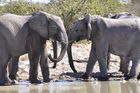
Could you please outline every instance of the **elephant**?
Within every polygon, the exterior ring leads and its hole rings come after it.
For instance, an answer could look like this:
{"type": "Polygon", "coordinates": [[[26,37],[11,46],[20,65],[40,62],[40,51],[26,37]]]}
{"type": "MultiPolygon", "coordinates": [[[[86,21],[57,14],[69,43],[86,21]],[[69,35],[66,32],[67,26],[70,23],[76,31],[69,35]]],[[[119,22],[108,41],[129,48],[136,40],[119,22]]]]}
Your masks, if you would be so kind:
{"type": "Polygon", "coordinates": [[[60,61],[64,56],[68,46],[68,40],[66,32],[62,19],[60,17],[41,11],[37,11],[39,12],[35,12],[28,16],[23,16],[12,14],[5,14],[1,16],[0,17],[0,46],[1,52],[0,50],[0,55],[1,63],[0,61],[1,66],[0,71],[0,85],[4,85],[7,81],[5,81],[7,78],[6,74],[6,70],[9,60],[14,57],[13,61],[14,60],[18,59],[18,57],[26,53],[30,54],[29,55],[30,66],[29,77],[29,81],[32,83],[36,83],[38,82],[37,75],[37,66],[40,59],[40,64],[44,82],[48,82],[50,80],[49,75],[48,60],[48,56],[51,61],[56,62],[60,61]],[[45,48],[45,44],[46,40],[48,40],[51,39],[55,41],[59,41],[61,44],[61,49],[60,53],[58,57],[54,59],[50,54],[47,54],[47,48],[45,48]]]}
{"type": "MultiPolygon", "coordinates": [[[[121,12],[117,14],[112,15],[114,14],[109,14],[108,17],[114,19],[119,19],[132,18],[138,18],[138,16],[136,16],[130,13],[126,12],[121,12]]],[[[120,57],[120,67],[119,71],[120,71],[125,74],[123,75],[126,76],[128,72],[128,68],[130,60],[125,58],[126,57],[120,57]]],[[[111,61],[107,61],[107,67],[109,67],[109,62],[111,61]]]]}
{"type": "MultiPolygon", "coordinates": [[[[130,18],[134,18],[138,17],[130,13],[126,12],[120,12],[120,13],[113,15],[114,14],[109,14],[108,17],[113,19],[117,19],[130,18]]],[[[67,49],[69,63],[71,68],[75,74],[77,72],[73,63],[72,50],[71,51],[72,44],[71,42],[68,46],[68,51],[67,49]]],[[[130,63],[129,62],[129,60],[126,61],[128,62],[125,62],[126,59],[124,57],[120,57],[121,61],[120,63],[120,67],[119,71],[123,72],[121,73],[126,73],[129,71],[125,71],[127,70],[123,68],[128,68],[128,64],[126,66],[125,63],[130,63]],[[124,67],[125,64],[126,67],[124,67]]],[[[107,68],[109,69],[110,55],[111,54],[108,54],[107,59],[107,68]]]]}
{"type": "MultiPolygon", "coordinates": [[[[18,82],[15,80],[17,80],[16,77],[17,73],[19,66],[18,68],[19,58],[21,56],[15,56],[17,57],[12,57],[10,60],[9,64],[8,65],[8,69],[9,77],[13,82],[14,83],[18,82]]],[[[52,41],[53,49],[53,56],[54,54],[53,58],[57,58],[57,41],[52,41]]],[[[58,62],[54,62],[53,68],[55,68],[57,63],[58,62]]],[[[38,44],[40,43],[36,43],[36,45],[38,44]]],[[[45,40],[44,43],[45,45],[45,40]]],[[[32,46],[33,48],[33,45],[32,46]]]]}
{"type": "Polygon", "coordinates": [[[126,12],[121,12],[117,14],[110,14],[109,13],[108,18],[117,19],[130,18],[136,18],[138,17],[130,13],[126,12]]]}
{"type": "Polygon", "coordinates": [[[139,49],[140,51],[139,43],[137,42],[140,42],[140,36],[139,38],[140,32],[140,20],[139,18],[123,19],[115,19],[105,18],[98,15],[92,15],[94,16],[88,15],[87,14],[84,18],[77,21],[75,23],[68,37],[71,37],[67,39],[69,39],[69,43],[73,43],[73,42],[85,39],[91,39],[92,43],[91,47],[90,56],[88,60],[88,65],[87,63],[86,71],[82,77],[85,79],[87,79],[90,75],[92,71],[93,67],[97,60],[98,60],[101,74],[99,78],[97,79],[102,80],[109,80],[109,78],[107,74],[107,65],[106,58],[108,53],[111,53],[122,57],[129,58],[131,61],[132,59],[132,65],[129,73],[125,79],[128,80],[128,79],[132,79],[137,77],[139,73],[138,68],[138,64],[140,56],[139,49]]]}

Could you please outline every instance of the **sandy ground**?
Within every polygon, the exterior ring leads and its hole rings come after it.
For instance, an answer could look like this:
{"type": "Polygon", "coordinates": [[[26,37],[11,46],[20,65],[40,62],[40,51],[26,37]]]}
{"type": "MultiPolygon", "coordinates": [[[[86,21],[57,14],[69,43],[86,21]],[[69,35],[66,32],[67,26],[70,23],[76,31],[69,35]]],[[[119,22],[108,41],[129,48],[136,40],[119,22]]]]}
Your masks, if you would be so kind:
{"type": "MultiPolygon", "coordinates": [[[[62,61],[58,63],[56,69],[52,68],[53,64],[53,63],[49,61],[50,73],[50,78],[53,80],[76,80],[78,78],[85,72],[87,63],[85,62],[74,62],[76,68],[78,72],[79,73],[73,73],[71,69],[70,68],[68,61],[67,54],[66,54],[62,61]]],[[[87,60],[89,55],[90,47],[90,42],[89,42],[85,44],[80,43],[74,44],[72,48],[73,52],[73,56],[75,60],[87,60]]],[[[18,77],[18,81],[23,81],[28,80],[29,74],[29,61],[27,59],[27,55],[25,55],[21,57],[19,63],[19,69],[17,77],[18,77]]],[[[118,56],[111,55],[111,63],[109,67],[110,68],[108,72],[111,73],[112,77],[111,80],[122,80],[123,78],[121,73],[117,71],[119,70],[119,64],[120,60],[118,56]]],[[[96,62],[96,66],[95,64],[93,71],[91,75],[91,79],[92,79],[98,75],[99,69],[98,62],[96,62]]],[[[39,73],[38,78],[41,79],[42,79],[42,77],[40,69],[39,68],[39,73]]],[[[51,53],[52,49],[50,45],[49,48],[49,53],[51,53]]]]}

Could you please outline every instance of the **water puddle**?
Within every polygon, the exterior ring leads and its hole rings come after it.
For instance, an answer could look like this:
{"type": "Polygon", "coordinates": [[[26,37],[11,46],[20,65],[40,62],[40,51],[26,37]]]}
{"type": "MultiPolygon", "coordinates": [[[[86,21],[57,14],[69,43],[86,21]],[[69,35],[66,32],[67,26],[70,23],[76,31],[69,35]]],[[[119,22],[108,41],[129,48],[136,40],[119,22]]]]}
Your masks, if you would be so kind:
{"type": "Polygon", "coordinates": [[[57,80],[57,81],[44,84],[39,84],[37,85],[31,84],[27,82],[22,82],[18,85],[6,86],[0,86],[0,93],[140,93],[140,83],[138,82],[134,82],[130,81],[132,82],[114,81],[103,82],[95,81],[90,82],[78,81],[74,82],[70,80],[71,81],[65,81],[57,80]]]}

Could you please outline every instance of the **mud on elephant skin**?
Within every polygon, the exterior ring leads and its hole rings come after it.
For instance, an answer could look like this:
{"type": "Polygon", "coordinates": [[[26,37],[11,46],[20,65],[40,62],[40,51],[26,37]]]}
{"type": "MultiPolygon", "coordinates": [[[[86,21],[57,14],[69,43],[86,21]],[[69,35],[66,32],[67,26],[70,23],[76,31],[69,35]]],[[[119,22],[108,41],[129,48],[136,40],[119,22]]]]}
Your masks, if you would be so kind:
{"type": "Polygon", "coordinates": [[[104,18],[100,16],[96,15],[92,16],[91,15],[87,15],[86,17],[82,19],[77,21],[74,25],[74,28],[78,28],[73,30],[72,31],[69,36],[72,38],[69,38],[70,42],[79,41],[77,40],[87,39],[91,38],[92,44],[90,55],[87,66],[85,74],[83,76],[89,77],[89,76],[91,73],[94,65],[97,60],[98,60],[101,73],[101,80],[108,80],[107,71],[106,57],[108,53],[109,52],[116,55],[125,57],[129,57],[132,61],[132,65],[130,71],[128,75],[129,78],[136,78],[138,75],[138,70],[136,70],[138,67],[138,61],[140,57],[139,53],[138,51],[140,50],[139,43],[135,43],[138,41],[140,42],[139,33],[140,35],[140,30],[139,26],[140,24],[136,24],[140,22],[140,20],[139,18],[127,19],[117,19],[104,18]],[[130,29],[127,28],[132,28],[130,29]],[[132,51],[130,52],[127,51],[132,51]]]}
{"type": "MultiPolygon", "coordinates": [[[[43,79],[45,82],[49,80],[49,72],[47,58],[49,57],[51,61],[52,61],[56,62],[61,60],[65,54],[66,50],[67,50],[68,42],[67,36],[64,25],[60,17],[53,15],[40,11],[38,12],[36,12],[29,16],[21,16],[13,14],[5,14],[1,16],[0,17],[0,42],[1,40],[0,49],[1,49],[0,56],[1,61],[0,76],[0,84],[2,85],[6,83],[4,80],[7,78],[6,73],[6,69],[8,62],[11,57],[15,57],[23,55],[21,54],[29,53],[29,57],[32,68],[30,68],[30,78],[29,76],[30,81],[34,83],[38,82],[37,77],[37,67],[39,59],[40,58],[41,60],[40,61],[43,77],[43,79]],[[41,51],[34,49],[36,47],[30,47],[37,41],[34,41],[34,35],[30,37],[33,33],[42,38],[43,40],[47,40],[50,38],[57,41],[61,42],[62,47],[61,50],[60,55],[55,59],[52,58],[50,54],[49,56],[46,51],[46,48],[42,47],[40,47],[41,51]],[[28,39],[31,39],[32,42],[28,42],[28,39]],[[33,50],[28,50],[29,48],[29,47],[33,50]],[[30,30],[34,32],[32,33],[31,31],[30,33],[30,30]],[[41,54],[41,58],[40,57],[41,54]]],[[[42,41],[40,39],[36,39],[40,42],[42,41]]],[[[44,46],[44,44],[42,45],[40,44],[39,46],[44,46]]]]}

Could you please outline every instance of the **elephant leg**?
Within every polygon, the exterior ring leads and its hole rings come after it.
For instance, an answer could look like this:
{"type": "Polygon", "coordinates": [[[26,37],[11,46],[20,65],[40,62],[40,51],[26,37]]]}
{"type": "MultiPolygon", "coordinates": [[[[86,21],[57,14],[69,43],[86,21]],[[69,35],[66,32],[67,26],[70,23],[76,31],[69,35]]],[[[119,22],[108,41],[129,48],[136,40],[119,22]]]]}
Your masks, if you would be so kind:
{"type": "Polygon", "coordinates": [[[41,53],[40,64],[43,77],[43,81],[45,82],[49,82],[50,80],[49,76],[49,72],[48,59],[47,48],[45,47],[41,53]]]}
{"type": "Polygon", "coordinates": [[[91,51],[90,52],[90,56],[87,64],[86,71],[82,77],[84,79],[88,79],[90,75],[92,72],[94,66],[97,60],[96,51],[95,45],[92,44],[91,51]]]}
{"type": "Polygon", "coordinates": [[[129,70],[128,71],[130,61],[131,60],[126,57],[120,57],[121,60],[120,65],[120,70],[118,71],[121,71],[124,75],[125,77],[127,75],[129,70]]]}
{"type": "Polygon", "coordinates": [[[106,61],[107,57],[106,59],[108,52],[108,45],[107,45],[103,43],[99,42],[96,46],[96,55],[99,63],[99,67],[100,69],[101,75],[98,79],[102,81],[107,81],[108,80],[107,69],[107,61],[106,63],[107,59],[106,61]]]}
{"type": "Polygon", "coordinates": [[[137,78],[139,74],[139,60],[137,59],[133,59],[132,61],[132,65],[130,70],[129,75],[126,76],[125,80],[128,80],[133,78],[137,78]]]}
{"type": "Polygon", "coordinates": [[[125,72],[126,68],[129,63],[128,62],[129,60],[125,57],[120,57],[120,67],[119,72],[120,70],[123,74],[125,72]]]}
{"type": "MultiPolygon", "coordinates": [[[[52,41],[53,49],[53,53],[55,60],[57,57],[57,50],[58,52],[57,48],[58,46],[57,45],[57,41],[52,41]]],[[[56,68],[57,62],[54,62],[53,68],[56,68]]]]}
{"type": "Polygon", "coordinates": [[[8,71],[9,69],[9,78],[12,80],[16,80],[16,77],[18,69],[19,56],[15,57],[12,57],[11,62],[10,61],[8,65],[9,67],[8,71]]]}
{"type": "Polygon", "coordinates": [[[9,83],[10,80],[9,79],[7,75],[7,68],[8,62],[10,57],[9,56],[6,52],[7,51],[3,51],[3,53],[1,50],[0,55],[1,55],[0,58],[1,63],[0,64],[1,68],[0,66],[0,85],[4,85],[5,83],[9,83]],[[5,52],[5,53],[4,54],[4,52],[5,52]]]}
{"type": "Polygon", "coordinates": [[[137,77],[138,80],[140,80],[140,71],[139,74],[137,77]]]}
{"type": "Polygon", "coordinates": [[[32,83],[42,83],[37,79],[38,73],[38,67],[39,57],[39,53],[33,53],[31,54],[29,53],[30,66],[29,75],[29,81],[32,83]]]}
{"type": "Polygon", "coordinates": [[[111,55],[110,57],[110,53],[108,53],[107,58],[107,69],[109,70],[110,61],[111,55]]]}
{"type": "Polygon", "coordinates": [[[9,79],[7,75],[7,68],[8,62],[10,59],[10,57],[9,52],[5,43],[2,37],[0,37],[0,85],[4,85],[5,83],[9,83],[9,79]]]}

